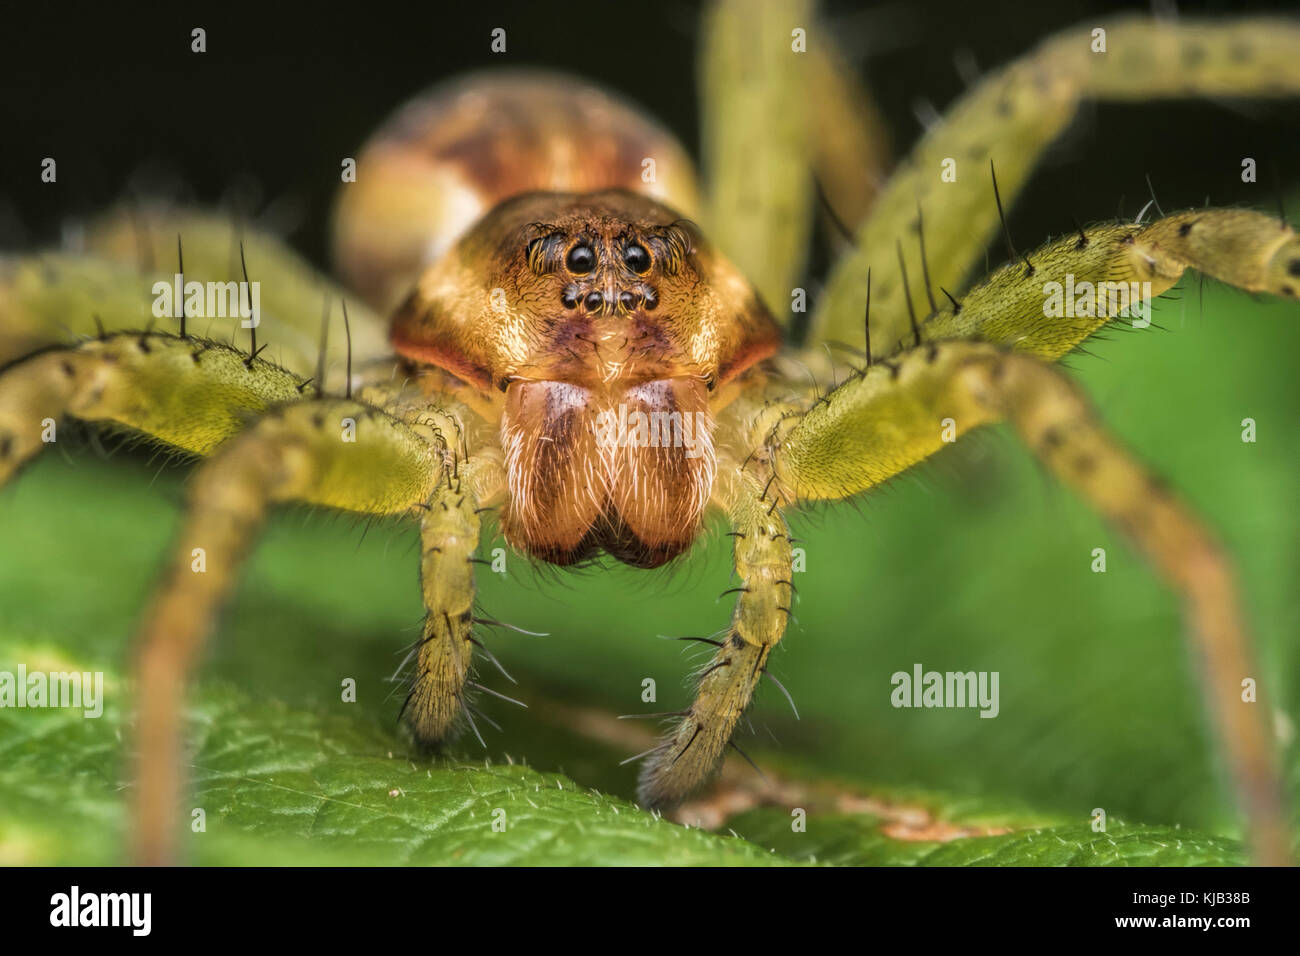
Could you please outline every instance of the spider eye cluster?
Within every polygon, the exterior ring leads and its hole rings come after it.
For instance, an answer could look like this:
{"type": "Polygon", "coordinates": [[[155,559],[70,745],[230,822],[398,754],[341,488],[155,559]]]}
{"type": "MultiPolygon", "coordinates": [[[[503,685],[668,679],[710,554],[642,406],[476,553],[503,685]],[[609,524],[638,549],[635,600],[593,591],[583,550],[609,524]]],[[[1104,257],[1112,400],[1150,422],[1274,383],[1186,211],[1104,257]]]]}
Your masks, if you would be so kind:
{"type": "Polygon", "coordinates": [[[565,310],[580,310],[592,315],[628,314],[637,309],[654,310],[658,304],[658,291],[647,279],[656,261],[656,253],[651,252],[653,245],[629,233],[603,241],[581,234],[575,236],[557,228],[546,235],[529,241],[526,248],[527,263],[538,276],[559,272],[569,279],[560,291],[560,301],[565,310]],[[612,273],[613,290],[602,277],[608,272],[612,273]]]}

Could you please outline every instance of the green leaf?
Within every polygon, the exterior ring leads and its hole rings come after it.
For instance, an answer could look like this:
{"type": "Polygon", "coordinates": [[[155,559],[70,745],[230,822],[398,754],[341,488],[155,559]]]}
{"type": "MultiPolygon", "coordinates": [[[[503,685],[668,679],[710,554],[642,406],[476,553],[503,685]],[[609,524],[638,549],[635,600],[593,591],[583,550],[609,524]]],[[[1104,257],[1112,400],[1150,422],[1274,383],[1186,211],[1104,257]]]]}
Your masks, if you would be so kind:
{"type": "MultiPolygon", "coordinates": [[[[516,765],[455,760],[417,763],[393,748],[392,736],[369,721],[290,710],[280,703],[254,703],[233,688],[217,686],[204,691],[191,706],[193,808],[204,813],[204,830],[190,834],[187,850],[199,863],[254,864],[760,865],[782,862],[743,840],[676,826],[619,799],[581,788],[562,775],[516,765]]],[[[99,864],[115,862],[124,833],[121,775],[121,705],[112,705],[96,720],[74,710],[0,710],[0,764],[0,863],[99,864]]],[[[25,654],[25,659],[66,671],[81,665],[44,650],[25,654]]],[[[115,697],[123,683],[113,674],[107,688],[115,697]]]]}
{"type": "Polygon", "coordinates": [[[1084,824],[1026,828],[1012,833],[987,836],[967,836],[945,841],[892,839],[882,831],[880,818],[858,814],[823,814],[810,819],[806,832],[793,832],[788,813],[770,808],[751,812],[730,822],[739,833],[794,860],[842,865],[988,866],[1235,866],[1247,863],[1239,842],[1167,826],[1132,825],[1111,821],[1103,834],[1084,824]]]}

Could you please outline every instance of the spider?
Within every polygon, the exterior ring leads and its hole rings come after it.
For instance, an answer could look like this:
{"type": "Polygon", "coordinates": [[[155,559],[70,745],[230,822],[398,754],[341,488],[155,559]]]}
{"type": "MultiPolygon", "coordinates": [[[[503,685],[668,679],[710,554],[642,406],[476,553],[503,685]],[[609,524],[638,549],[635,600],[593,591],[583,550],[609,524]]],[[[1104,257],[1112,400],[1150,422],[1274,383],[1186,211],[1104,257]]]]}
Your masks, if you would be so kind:
{"type": "Polygon", "coordinates": [[[534,559],[564,566],[606,555],[636,567],[656,568],[689,551],[709,510],[725,512],[734,542],[736,608],[689,707],[643,762],[638,795],[647,807],[670,807],[701,787],[715,770],[785,630],[794,594],[789,513],[803,503],[851,498],[887,481],[967,432],[1008,420],[1043,464],[1125,533],[1185,600],[1188,632],[1257,860],[1285,863],[1289,844],[1275,754],[1257,705],[1242,703],[1240,683],[1253,669],[1229,563],[1204,525],[1104,428],[1055,362],[1107,324],[1141,322],[1144,308],[1191,268],[1242,289],[1294,299],[1300,290],[1300,243],[1287,223],[1257,211],[1209,208],[1086,226],[1023,253],[974,283],[968,277],[1010,201],[1084,98],[1293,94],[1300,89],[1300,27],[1288,21],[1166,22],[1135,18],[1064,32],[975,86],[886,178],[869,102],[841,64],[811,5],[718,2],[705,13],[703,96],[707,197],[702,197],[688,155],[666,130],[617,97],[569,76],[501,71],[451,81],[409,103],[371,138],[343,185],[335,221],[335,258],[353,296],[338,309],[348,333],[315,345],[342,297],[270,239],[196,212],[154,209],[109,215],[87,236],[92,257],[19,261],[7,279],[0,378],[0,479],[8,480],[43,447],[42,433],[65,416],[120,428],[206,460],[195,473],[175,552],[141,624],[138,648],[136,858],[153,864],[175,858],[183,687],[272,505],[294,501],[418,522],[425,620],[402,718],[417,742],[434,745],[471,720],[475,566],[482,514],[495,508],[509,544],[534,559]],[[782,322],[802,268],[819,187],[857,234],[853,248],[834,265],[802,346],[787,343],[782,322]],[[222,295],[250,277],[266,284],[260,307],[234,316],[250,338],[247,350],[196,329],[222,295]],[[835,382],[824,344],[856,347],[861,364],[835,382]],[[1053,311],[1052,288],[1119,292],[1053,311]],[[282,365],[261,356],[270,337],[282,343],[282,365]],[[140,323],[148,304],[175,332],[140,323]],[[89,333],[76,345],[60,344],[59,328],[89,333]],[[326,382],[336,360],[347,362],[342,384],[326,382]]]}

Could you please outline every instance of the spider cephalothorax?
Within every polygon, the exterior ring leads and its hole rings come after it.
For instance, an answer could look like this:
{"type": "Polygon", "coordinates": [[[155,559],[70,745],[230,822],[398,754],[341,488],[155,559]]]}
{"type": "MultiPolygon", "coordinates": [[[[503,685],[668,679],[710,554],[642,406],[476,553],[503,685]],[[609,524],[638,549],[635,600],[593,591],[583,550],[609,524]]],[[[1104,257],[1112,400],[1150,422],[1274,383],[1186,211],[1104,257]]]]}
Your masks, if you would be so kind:
{"type": "Polygon", "coordinates": [[[693,540],[712,490],[716,466],[712,435],[717,388],[779,349],[780,330],[740,274],[673,211],[652,198],[620,189],[586,194],[535,192],[499,204],[419,279],[415,290],[393,319],[392,340],[400,355],[441,367],[484,392],[504,392],[501,429],[510,493],[502,518],[506,537],[518,548],[555,563],[570,564],[602,550],[633,565],[654,567],[682,552],[693,540]]]}
{"type": "Polygon", "coordinates": [[[576,79],[505,72],[446,85],[399,113],[364,150],[339,205],[334,242],[341,271],[373,313],[354,300],[345,381],[338,387],[338,335],[315,357],[321,282],[273,241],[245,232],[251,267],[263,281],[261,340],[277,339],[285,365],[196,334],[181,311],[176,332],[139,327],[151,283],[180,280],[158,262],[207,280],[233,281],[239,240],[227,221],[174,212],[112,216],[88,232],[92,257],[19,260],[0,275],[0,480],[43,448],[42,430],[61,415],[128,429],[208,460],[196,473],[174,558],[143,621],[139,654],[139,772],[136,823],[142,860],[173,856],[181,788],[181,689],[271,505],[289,500],[418,521],[424,621],[402,717],[419,743],[438,743],[474,721],[475,567],[482,513],[498,507],[507,539],[529,555],[567,564],[602,550],[634,565],[657,566],[690,546],[707,505],[726,515],[734,547],[736,609],[716,636],[694,700],[644,762],[637,794],[646,806],[669,807],[699,788],[716,769],[792,616],[794,559],[786,516],[798,503],[848,498],[880,485],[980,425],[1007,420],[1046,466],[1123,532],[1183,598],[1190,639],[1258,860],[1287,860],[1287,823],[1266,703],[1242,704],[1241,681],[1255,673],[1229,562],[1202,521],[1104,428],[1055,361],[1108,324],[1132,320],[1111,305],[1054,311],[1048,290],[1118,282],[1144,302],[1169,290],[1189,267],[1243,289],[1295,299],[1300,242],[1289,225],[1261,212],[1206,207],[1145,221],[1091,225],[1026,252],[972,285],[968,277],[1000,218],[984,175],[992,164],[1009,199],[1085,97],[1292,95],[1300,91],[1300,26],[1271,19],[1218,24],[1134,18],[1061,34],[972,89],[888,176],[871,112],[832,48],[806,4],[716,2],[705,19],[702,87],[711,201],[701,205],[686,153],[664,129],[616,98],[576,79]],[[767,308],[805,298],[797,281],[812,220],[813,178],[832,185],[858,239],[832,271],[810,317],[808,346],[775,357],[782,336],[767,308]],[[837,381],[822,351],[830,342],[861,342],[861,364],[837,381]],[[58,336],[67,327],[94,335],[69,347],[58,336]],[[193,548],[205,552],[206,572],[192,571],[193,548]]]}

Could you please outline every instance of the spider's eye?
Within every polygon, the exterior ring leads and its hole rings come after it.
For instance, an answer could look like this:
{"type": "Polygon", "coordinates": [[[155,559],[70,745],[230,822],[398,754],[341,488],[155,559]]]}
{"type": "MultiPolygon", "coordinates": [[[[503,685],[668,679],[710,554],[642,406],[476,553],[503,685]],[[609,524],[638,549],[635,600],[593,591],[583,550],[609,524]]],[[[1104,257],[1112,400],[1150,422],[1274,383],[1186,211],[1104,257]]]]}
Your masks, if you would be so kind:
{"type": "Polygon", "coordinates": [[[569,271],[576,275],[584,275],[590,273],[595,265],[595,254],[591,246],[584,243],[579,243],[570,250],[566,259],[566,265],[569,271]]]}
{"type": "Polygon", "coordinates": [[[624,248],[623,256],[625,264],[634,272],[638,274],[645,274],[650,269],[650,255],[641,244],[633,243],[624,248]]]}

